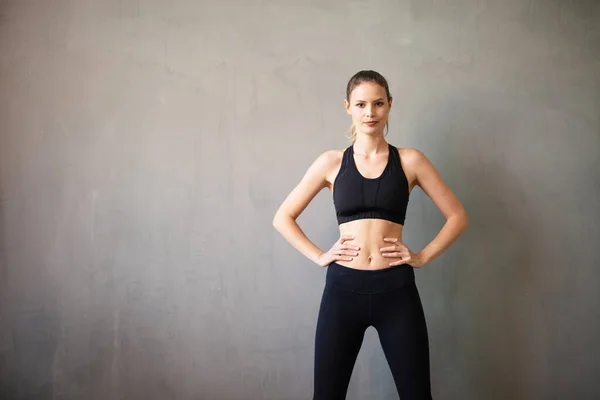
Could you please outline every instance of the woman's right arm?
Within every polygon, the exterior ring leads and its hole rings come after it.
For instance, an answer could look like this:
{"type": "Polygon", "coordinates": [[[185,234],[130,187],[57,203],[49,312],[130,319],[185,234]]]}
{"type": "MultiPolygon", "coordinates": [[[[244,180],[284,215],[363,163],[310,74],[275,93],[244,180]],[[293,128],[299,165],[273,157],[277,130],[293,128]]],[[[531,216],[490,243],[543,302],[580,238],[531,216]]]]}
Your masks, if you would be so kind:
{"type": "Polygon", "coordinates": [[[299,183],[283,202],[275,214],[273,225],[277,230],[295,249],[320,266],[327,266],[333,261],[345,260],[349,261],[357,254],[359,247],[344,243],[355,238],[350,236],[342,236],[329,251],[325,252],[308,239],[296,221],[298,217],[315,196],[327,185],[327,176],[332,169],[339,164],[339,155],[333,150],[321,154],[308,169],[299,183]]]}
{"type": "Polygon", "coordinates": [[[323,188],[327,186],[327,177],[328,173],[335,164],[336,159],[334,151],[329,151],[322,154],[312,163],[299,183],[290,193],[280,206],[275,215],[273,221],[274,228],[296,249],[312,261],[318,264],[320,263],[320,257],[325,253],[312,242],[311,242],[300,228],[296,221],[298,217],[312,200],[323,188]]]}

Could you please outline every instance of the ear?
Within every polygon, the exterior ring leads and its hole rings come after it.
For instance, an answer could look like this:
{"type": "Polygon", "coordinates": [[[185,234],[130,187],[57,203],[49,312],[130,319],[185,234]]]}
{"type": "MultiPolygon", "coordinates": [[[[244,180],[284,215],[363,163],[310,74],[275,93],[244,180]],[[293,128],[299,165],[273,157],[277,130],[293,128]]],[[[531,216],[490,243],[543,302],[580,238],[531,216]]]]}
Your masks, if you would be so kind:
{"type": "Polygon", "coordinates": [[[393,98],[391,97],[390,96],[388,104],[390,109],[391,109],[392,105],[392,102],[393,98]]]}
{"type": "Polygon", "coordinates": [[[345,98],[344,101],[344,106],[348,114],[351,115],[350,108],[349,110],[350,106],[350,104],[345,98]]]}

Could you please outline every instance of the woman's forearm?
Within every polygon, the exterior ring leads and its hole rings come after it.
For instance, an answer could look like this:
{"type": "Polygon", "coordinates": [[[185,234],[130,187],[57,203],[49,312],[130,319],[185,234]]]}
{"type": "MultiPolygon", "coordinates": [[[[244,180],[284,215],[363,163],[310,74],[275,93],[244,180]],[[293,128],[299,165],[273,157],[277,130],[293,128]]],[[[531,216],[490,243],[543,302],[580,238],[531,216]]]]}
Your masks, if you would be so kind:
{"type": "Polygon", "coordinates": [[[301,229],[293,217],[281,216],[276,216],[273,221],[273,225],[276,230],[297,250],[312,261],[318,264],[318,259],[324,252],[312,242],[308,238],[301,229]]]}
{"type": "Polygon", "coordinates": [[[422,250],[418,254],[424,264],[431,262],[444,252],[450,245],[454,243],[459,236],[465,231],[469,224],[469,221],[466,213],[461,214],[449,217],[437,236],[422,250]]]}

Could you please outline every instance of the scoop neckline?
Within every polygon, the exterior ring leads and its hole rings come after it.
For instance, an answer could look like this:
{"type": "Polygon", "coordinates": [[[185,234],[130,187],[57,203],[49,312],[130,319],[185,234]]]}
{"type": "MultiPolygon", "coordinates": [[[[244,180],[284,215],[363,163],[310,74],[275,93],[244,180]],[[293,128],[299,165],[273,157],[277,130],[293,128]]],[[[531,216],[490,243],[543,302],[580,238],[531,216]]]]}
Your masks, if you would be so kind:
{"type": "Polygon", "coordinates": [[[391,165],[392,150],[391,146],[388,142],[388,157],[386,165],[384,169],[379,176],[372,178],[365,177],[358,169],[358,168],[355,162],[354,155],[354,145],[351,146],[351,155],[350,153],[351,160],[355,170],[362,179],[369,180],[377,180],[382,178],[387,170],[388,170],[390,163],[391,165]]]}

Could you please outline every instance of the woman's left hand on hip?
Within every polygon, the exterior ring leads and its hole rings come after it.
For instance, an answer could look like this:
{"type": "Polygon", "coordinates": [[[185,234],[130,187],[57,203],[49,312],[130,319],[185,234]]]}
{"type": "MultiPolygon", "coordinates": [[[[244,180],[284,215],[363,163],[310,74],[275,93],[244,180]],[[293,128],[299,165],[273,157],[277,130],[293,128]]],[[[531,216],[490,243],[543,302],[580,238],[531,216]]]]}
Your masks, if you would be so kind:
{"type": "Polygon", "coordinates": [[[384,241],[391,244],[390,246],[380,248],[383,257],[388,258],[399,258],[399,260],[390,263],[389,266],[393,266],[405,264],[408,264],[413,267],[418,268],[423,267],[423,262],[420,257],[418,253],[414,253],[404,244],[396,238],[383,238],[384,241]]]}

